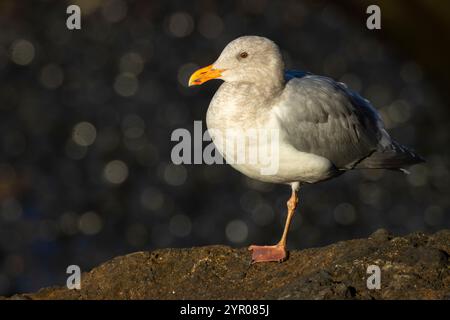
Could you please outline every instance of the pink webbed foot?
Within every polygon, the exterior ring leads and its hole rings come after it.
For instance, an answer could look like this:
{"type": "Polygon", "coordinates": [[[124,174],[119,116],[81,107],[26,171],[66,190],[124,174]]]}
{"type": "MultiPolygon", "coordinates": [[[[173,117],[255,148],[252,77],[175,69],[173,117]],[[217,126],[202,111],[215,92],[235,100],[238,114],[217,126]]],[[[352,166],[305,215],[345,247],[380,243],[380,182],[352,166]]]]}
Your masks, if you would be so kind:
{"type": "Polygon", "coordinates": [[[263,246],[251,245],[249,248],[250,251],[252,251],[252,263],[265,262],[281,262],[287,259],[287,252],[285,246],[278,245],[268,246],[263,246]]]}

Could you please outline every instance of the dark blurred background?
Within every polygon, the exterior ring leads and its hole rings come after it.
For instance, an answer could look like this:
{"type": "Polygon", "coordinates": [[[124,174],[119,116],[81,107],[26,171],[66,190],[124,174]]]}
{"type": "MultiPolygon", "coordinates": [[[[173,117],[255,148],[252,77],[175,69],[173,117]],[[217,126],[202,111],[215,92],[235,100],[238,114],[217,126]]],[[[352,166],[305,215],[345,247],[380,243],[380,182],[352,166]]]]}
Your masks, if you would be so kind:
{"type": "Polygon", "coordinates": [[[301,193],[301,204],[290,234],[290,248],[302,248],[325,245],[336,241],[367,236],[381,226],[397,234],[419,231],[433,232],[450,226],[449,140],[450,6],[448,1],[256,1],[143,1],[107,0],[31,1],[1,0],[0,8],[0,295],[38,290],[42,286],[65,284],[67,265],[77,264],[85,271],[112,257],[140,250],[220,244],[242,247],[252,243],[269,244],[278,241],[285,218],[285,204],[290,192],[288,187],[251,181],[227,165],[172,165],[170,157],[172,131],[177,128],[193,129],[193,120],[204,120],[208,104],[220,81],[211,81],[199,88],[187,88],[187,79],[192,71],[213,62],[226,44],[238,36],[251,34],[269,37],[281,46],[288,67],[327,75],[344,82],[367,97],[379,110],[392,136],[421,153],[428,162],[410,168],[411,175],[380,171],[351,172],[337,179],[304,188],[301,193]],[[382,30],[369,31],[366,27],[367,5],[380,4],[382,12],[382,30]],[[82,11],[82,29],[71,31],[66,28],[66,9],[69,4],[78,4],[82,11]]]}

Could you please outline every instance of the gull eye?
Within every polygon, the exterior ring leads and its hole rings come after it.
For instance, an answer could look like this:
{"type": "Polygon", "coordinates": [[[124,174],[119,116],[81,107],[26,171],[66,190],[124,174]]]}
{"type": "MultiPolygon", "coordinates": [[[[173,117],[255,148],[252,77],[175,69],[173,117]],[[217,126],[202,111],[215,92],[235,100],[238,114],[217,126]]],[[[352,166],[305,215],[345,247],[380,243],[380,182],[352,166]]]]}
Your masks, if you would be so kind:
{"type": "Polygon", "coordinates": [[[244,51],[245,52],[242,52],[238,55],[242,58],[244,58],[248,57],[248,53],[244,51]]]}

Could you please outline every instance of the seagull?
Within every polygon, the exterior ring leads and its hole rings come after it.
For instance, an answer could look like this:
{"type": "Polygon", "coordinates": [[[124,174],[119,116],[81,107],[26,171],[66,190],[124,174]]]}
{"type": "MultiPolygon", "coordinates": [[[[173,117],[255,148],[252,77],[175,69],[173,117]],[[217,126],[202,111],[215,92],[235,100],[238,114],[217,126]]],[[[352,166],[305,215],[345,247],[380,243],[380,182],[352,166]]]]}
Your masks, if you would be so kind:
{"type": "MultiPolygon", "coordinates": [[[[266,182],[291,185],[292,192],[287,204],[287,216],[281,239],[276,245],[267,246],[251,245],[253,263],[274,261],[281,262],[287,259],[288,255],[286,244],[290,224],[299,201],[298,192],[302,185],[320,182],[339,176],[347,171],[355,169],[386,169],[407,172],[403,167],[423,162],[423,158],[411,150],[392,139],[386,130],[380,115],[368,100],[350,89],[343,83],[335,81],[331,78],[295,70],[286,71],[279,47],[271,40],[258,36],[243,36],[229,42],[215,62],[194,72],[189,79],[189,86],[199,85],[212,79],[224,80],[209,104],[206,117],[207,127],[216,131],[249,128],[257,130],[275,130],[278,134],[277,171],[271,174],[263,173],[260,161],[240,163],[235,161],[231,152],[223,146],[231,139],[229,135],[211,134],[211,138],[220,154],[237,170],[251,178],[266,182]]],[[[248,148],[262,148],[264,143],[258,139],[245,142],[248,148]]]]}

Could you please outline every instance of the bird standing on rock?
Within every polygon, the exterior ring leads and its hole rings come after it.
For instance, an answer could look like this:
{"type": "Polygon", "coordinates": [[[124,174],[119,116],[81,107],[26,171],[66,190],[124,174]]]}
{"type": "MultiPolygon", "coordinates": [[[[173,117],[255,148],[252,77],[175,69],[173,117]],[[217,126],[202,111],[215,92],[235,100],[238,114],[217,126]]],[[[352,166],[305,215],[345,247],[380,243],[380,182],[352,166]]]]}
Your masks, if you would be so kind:
{"type": "MultiPolygon", "coordinates": [[[[255,36],[244,36],[234,40],[228,44],[214,63],[193,73],[189,80],[189,85],[199,85],[211,79],[221,79],[225,81],[215,94],[209,106],[206,119],[208,130],[240,130],[247,128],[258,130],[277,130],[277,169],[275,173],[262,173],[262,162],[235,163],[232,155],[225,146],[228,138],[210,133],[218,151],[235,169],[252,178],[267,182],[287,184],[292,187],[292,194],[287,203],[287,217],[281,240],[274,246],[250,246],[253,262],[282,261],[287,258],[286,241],[290,223],[298,203],[298,190],[302,184],[320,182],[340,175],[349,170],[363,168],[401,170],[406,166],[424,161],[421,157],[392,139],[385,129],[381,117],[368,101],[349,89],[343,84],[326,77],[298,71],[285,71],[283,60],[277,45],[267,38],[255,36]]],[[[246,147],[255,150],[266,146],[262,139],[246,141],[246,147]]]]}

